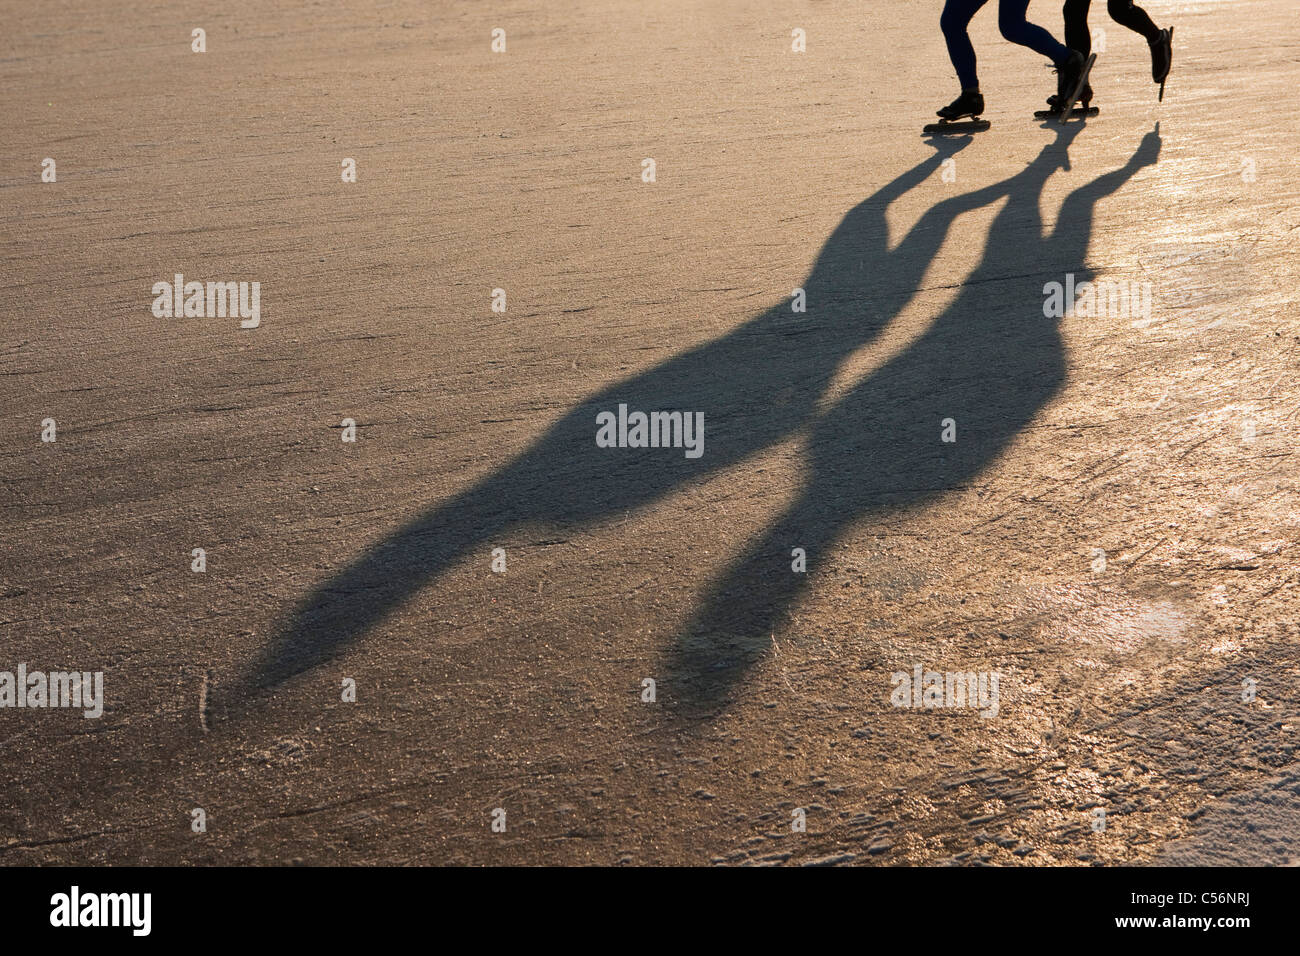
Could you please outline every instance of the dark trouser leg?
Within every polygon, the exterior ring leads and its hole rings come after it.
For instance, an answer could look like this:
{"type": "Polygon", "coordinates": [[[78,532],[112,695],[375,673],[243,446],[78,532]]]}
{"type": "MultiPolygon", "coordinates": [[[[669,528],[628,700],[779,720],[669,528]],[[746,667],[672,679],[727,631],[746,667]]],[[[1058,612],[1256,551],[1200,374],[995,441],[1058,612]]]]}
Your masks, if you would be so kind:
{"type": "Polygon", "coordinates": [[[940,23],[947,45],[951,61],[958,75],[963,90],[973,90],[978,88],[975,51],[970,41],[967,30],[970,21],[987,0],[946,0],[940,23]]]}
{"type": "Polygon", "coordinates": [[[1083,54],[1086,58],[1091,52],[1091,35],[1088,23],[1088,16],[1091,0],[1065,0],[1063,11],[1066,46],[1083,54]]]}
{"type": "Polygon", "coordinates": [[[1108,0],[1108,11],[1112,19],[1131,30],[1143,35],[1149,42],[1158,36],[1159,29],[1143,9],[1134,5],[1133,0],[1108,0]]]}
{"type": "Polygon", "coordinates": [[[1070,56],[1070,50],[1058,41],[1046,30],[1040,26],[1026,22],[1026,16],[1029,0],[999,0],[999,27],[1003,37],[1010,41],[1029,48],[1052,60],[1058,67],[1063,66],[1070,56]]]}

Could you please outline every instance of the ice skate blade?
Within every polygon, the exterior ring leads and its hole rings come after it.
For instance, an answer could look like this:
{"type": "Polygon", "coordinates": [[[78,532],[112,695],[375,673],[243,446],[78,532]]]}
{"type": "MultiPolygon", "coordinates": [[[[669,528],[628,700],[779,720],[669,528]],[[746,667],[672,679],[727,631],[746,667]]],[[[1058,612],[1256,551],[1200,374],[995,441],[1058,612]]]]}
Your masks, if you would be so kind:
{"type": "MultiPolygon", "coordinates": [[[[1071,118],[1078,118],[1093,117],[1099,115],[1099,107],[1092,106],[1085,108],[1076,106],[1071,112],[1071,118]]],[[[1035,119],[1045,120],[1055,118],[1059,116],[1058,112],[1051,110],[1039,110],[1034,113],[1035,119]]]]}
{"type": "Polygon", "coordinates": [[[923,135],[942,135],[972,133],[986,131],[991,127],[990,121],[979,119],[966,119],[968,120],[942,121],[924,126],[923,135]]]}

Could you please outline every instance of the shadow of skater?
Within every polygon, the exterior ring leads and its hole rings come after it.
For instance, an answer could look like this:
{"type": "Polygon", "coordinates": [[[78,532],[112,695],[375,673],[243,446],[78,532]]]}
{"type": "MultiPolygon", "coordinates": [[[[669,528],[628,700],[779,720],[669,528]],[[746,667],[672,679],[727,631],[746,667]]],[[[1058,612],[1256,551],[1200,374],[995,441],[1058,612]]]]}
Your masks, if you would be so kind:
{"type": "Polygon", "coordinates": [[[1063,386],[1066,366],[1058,319],[1044,317],[1044,284],[1072,272],[1083,282],[1096,202],[1120,188],[1138,170],[1157,161],[1160,148],[1158,129],[1147,135],[1126,165],[1073,190],[1063,202],[1055,227],[1045,236],[1040,211],[1041,190],[1049,176],[1068,162],[1067,148],[1080,125],[1057,127],[1058,137],[1022,172],[971,196],[978,206],[1005,195],[1007,201],[990,226],[982,259],[947,309],[906,350],[863,379],[813,425],[807,447],[807,478],[797,499],[712,587],[694,618],[669,653],[666,672],[682,683],[681,696],[697,703],[717,703],[749,664],[765,651],[784,613],[808,584],[819,562],[830,562],[838,539],[855,520],[920,505],[971,478],[994,460],[1063,386]],[[792,548],[805,548],[810,573],[792,572],[792,548]],[[956,420],[956,442],[941,442],[942,421],[956,420]]]}
{"type": "Polygon", "coordinates": [[[843,359],[868,342],[909,302],[956,216],[1003,195],[991,189],[943,200],[926,212],[910,232],[891,249],[885,214],[890,203],[931,176],[965,140],[934,142],[936,152],[851,210],[826,243],[804,285],[810,311],[795,315],[785,300],[724,336],[674,357],[648,371],[602,390],[550,427],[528,450],[483,480],[399,528],[307,595],[233,691],[236,697],[272,687],[347,650],[411,596],[465,555],[479,552],[486,563],[490,547],[509,544],[522,529],[565,527],[644,507],[716,470],[732,467],[810,425],[818,402],[843,359]],[[706,441],[703,458],[686,458],[681,449],[607,449],[595,445],[596,413],[616,410],[620,402],[637,411],[676,410],[706,413],[706,441]]]}

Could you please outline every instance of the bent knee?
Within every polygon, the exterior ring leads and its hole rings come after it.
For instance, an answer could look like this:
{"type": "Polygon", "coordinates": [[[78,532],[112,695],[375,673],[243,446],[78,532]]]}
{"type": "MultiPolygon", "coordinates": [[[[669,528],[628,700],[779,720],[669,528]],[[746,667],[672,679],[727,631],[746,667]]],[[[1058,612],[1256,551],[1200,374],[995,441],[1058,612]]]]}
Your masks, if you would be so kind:
{"type": "Polygon", "coordinates": [[[975,11],[969,8],[969,4],[955,3],[950,0],[944,6],[940,19],[941,30],[947,35],[964,32],[973,17],[975,11]]]}

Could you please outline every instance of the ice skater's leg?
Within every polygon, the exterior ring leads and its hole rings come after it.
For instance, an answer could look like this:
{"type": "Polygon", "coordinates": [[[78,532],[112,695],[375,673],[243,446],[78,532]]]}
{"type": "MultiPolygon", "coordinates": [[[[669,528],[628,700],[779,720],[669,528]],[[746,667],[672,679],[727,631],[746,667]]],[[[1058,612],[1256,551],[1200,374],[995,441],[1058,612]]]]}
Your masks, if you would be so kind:
{"type": "Polygon", "coordinates": [[[1091,53],[1091,35],[1088,23],[1088,16],[1091,0],[1065,0],[1063,11],[1064,19],[1065,41],[1066,46],[1083,54],[1085,58],[1091,53]]]}
{"type": "MultiPolygon", "coordinates": [[[[1090,54],[1092,49],[1091,34],[1088,23],[1091,0],[1065,0],[1063,9],[1065,36],[1065,43],[1068,48],[1079,53],[1085,58],[1090,54]]],[[[1080,94],[1080,101],[1085,109],[1094,96],[1090,85],[1085,85],[1080,94]]],[[[1048,104],[1054,109],[1060,108],[1060,92],[1048,97],[1048,104]]]]}
{"type": "Polygon", "coordinates": [[[1171,29],[1159,29],[1146,12],[1134,4],[1133,0],[1108,0],[1108,11],[1112,19],[1131,30],[1142,35],[1147,39],[1152,59],[1152,76],[1154,81],[1162,84],[1169,74],[1172,58],[1171,29]]]}
{"type": "Polygon", "coordinates": [[[975,14],[988,0],[946,0],[940,23],[952,63],[957,73],[963,91],[976,91],[979,87],[976,66],[976,55],[968,35],[968,24],[975,14]]]}
{"type": "Polygon", "coordinates": [[[1132,0],[1108,0],[1108,12],[1112,19],[1131,30],[1142,35],[1151,43],[1159,37],[1160,31],[1147,13],[1141,8],[1136,6],[1132,0]]]}
{"type": "Polygon", "coordinates": [[[1012,42],[1029,48],[1049,58],[1059,68],[1064,67],[1070,59],[1070,48],[1056,40],[1048,31],[1040,26],[1027,22],[1026,16],[1029,0],[999,0],[999,28],[1003,37],[1012,42]]]}
{"type": "Polygon", "coordinates": [[[999,0],[999,28],[1004,38],[1048,57],[1055,64],[1058,75],[1056,95],[1058,101],[1062,102],[1070,97],[1082,79],[1087,60],[1083,54],[1057,41],[1047,30],[1026,20],[1026,16],[1029,0],[999,0]]]}

